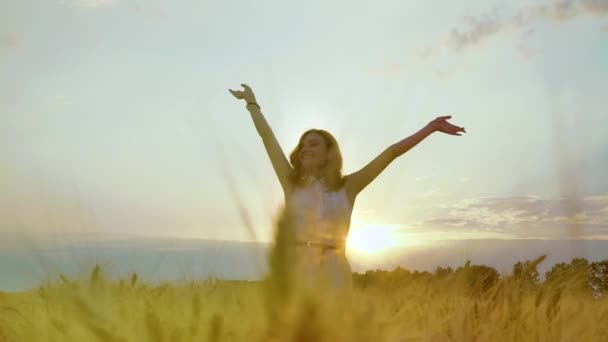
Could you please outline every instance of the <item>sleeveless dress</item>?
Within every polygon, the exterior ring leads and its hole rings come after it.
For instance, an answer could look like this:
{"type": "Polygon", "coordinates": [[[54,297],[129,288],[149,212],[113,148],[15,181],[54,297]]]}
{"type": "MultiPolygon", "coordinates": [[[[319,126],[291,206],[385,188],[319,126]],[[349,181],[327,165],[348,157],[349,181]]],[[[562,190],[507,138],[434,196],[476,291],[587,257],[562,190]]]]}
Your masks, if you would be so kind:
{"type": "Polygon", "coordinates": [[[314,287],[319,286],[321,281],[340,292],[350,292],[352,288],[352,276],[351,269],[345,254],[345,246],[350,224],[353,207],[347,197],[346,189],[342,187],[337,191],[328,191],[325,180],[309,176],[305,187],[296,187],[288,199],[293,210],[294,222],[293,226],[296,243],[296,270],[301,276],[302,285],[314,287]],[[336,248],[327,248],[323,246],[333,246],[336,248]]]}

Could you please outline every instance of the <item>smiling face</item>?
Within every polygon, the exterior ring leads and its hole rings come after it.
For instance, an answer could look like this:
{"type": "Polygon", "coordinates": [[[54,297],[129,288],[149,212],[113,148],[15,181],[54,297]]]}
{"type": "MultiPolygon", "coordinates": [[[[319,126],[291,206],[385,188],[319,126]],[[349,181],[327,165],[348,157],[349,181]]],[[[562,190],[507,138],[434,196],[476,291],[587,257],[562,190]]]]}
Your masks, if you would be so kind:
{"type": "Polygon", "coordinates": [[[302,166],[305,170],[315,170],[324,167],[327,163],[327,144],[324,139],[320,134],[313,132],[307,134],[302,141],[302,144],[299,153],[299,159],[302,166]]]}
{"type": "Polygon", "coordinates": [[[311,175],[315,177],[323,177],[327,184],[329,189],[333,191],[338,191],[344,184],[344,177],[342,171],[342,157],[338,143],[333,135],[325,130],[312,128],[303,133],[298,142],[295,149],[289,154],[289,162],[293,167],[293,171],[291,179],[296,186],[306,186],[306,181],[307,175],[311,175]]]}

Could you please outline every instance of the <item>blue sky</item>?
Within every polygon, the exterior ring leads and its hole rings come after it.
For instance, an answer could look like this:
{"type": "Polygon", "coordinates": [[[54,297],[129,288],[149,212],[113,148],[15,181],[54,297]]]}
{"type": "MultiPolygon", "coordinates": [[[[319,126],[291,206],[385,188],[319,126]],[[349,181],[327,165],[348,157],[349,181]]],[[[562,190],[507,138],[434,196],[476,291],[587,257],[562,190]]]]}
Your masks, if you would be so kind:
{"type": "Polygon", "coordinates": [[[327,129],[337,137],[343,153],[345,173],[355,172],[389,145],[410,135],[439,115],[452,115],[450,122],[468,129],[462,138],[436,133],[394,162],[357,198],[351,231],[381,226],[406,246],[416,242],[481,238],[608,239],[608,98],[608,1],[469,1],[466,5],[433,1],[328,2],[236,1],[174,1],[169,4],[160,1],[80,0],[23,2],[8,0],[0,4],[0,201],[0,234],[82,232],[238,240],[271,240],[273,218],[282,201],[282,192],[245,106],[230,95],[227,88],[240,89],[240,83],[249,83],[286,154],[294,148],[301,133],[312,127],[327,129]],[[254,233],[248,233],[238,212],[239,205],[245,208],[253,223],[254,233]]]}

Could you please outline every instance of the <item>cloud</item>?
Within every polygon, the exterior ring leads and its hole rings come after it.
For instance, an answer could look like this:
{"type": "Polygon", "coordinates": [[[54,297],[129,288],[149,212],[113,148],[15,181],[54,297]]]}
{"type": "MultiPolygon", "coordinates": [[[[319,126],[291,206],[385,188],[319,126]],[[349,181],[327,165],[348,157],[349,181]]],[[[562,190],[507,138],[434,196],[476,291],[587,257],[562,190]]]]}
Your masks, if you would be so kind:
{"type": "Polygon", "coordinates": [[[18,41],[15,33],[13,32],[0,32],[0,51],[4,49],[9,50],[17,48],[18,44],[18,41]]]}
{"type": "MultiPolygon", "coordinates": [[[[451,28],[444,44],[436,47],[426,47],[418,51],[419,60],[429,60],[446,48],[458,52],[478,45],[503,31],[514,29],[524,31],[520,37],[522,41],[533,35],[535,31],[532,25],[537,22],[543,20],[557,22],[565,22],[580,16],[588,16],[603,17],[608,16],[608,0],[561,0],[549,4],[530,7],[521,9],[514,14],[504,16],[496,11],[475,16],[464,16],[465,28],[451,28]]],[[[518,51],[526,56],[530,55],[531,50],[519,43],[518,51]]],[[[607,30],[607,27],[602,27],[602,30],[607,30]]]]}
{"type": "MultiPolygon", "coordinates": [[[[420,62],[424,63],[437,59],[442,59],[448,61],[452,58],[450,52],[460,52],[476,47],[504,31],[515,30],[521,31],[518,42],[514,48],[515,52],[524,58],[529,58],[537,52],[524,43],[537,32],[534,24],[544,21],[563,23],[580,16],[608,17],[608,0],[559,0],[543,5],[526,7],[510,13],[504,11],[494,10],[474,16],[468,15],[463,17],[463,26],[450,29],[444,41],[437,44],[416,49],[412,52],[416,61],[406,64],[402,64],[391,62],[385,62],[382,66],[367,70],[370,74],[391,79],[398,79],[401,73],[420,62]]],[[[453,77],[457,70],[452,67],[448,70],[429,65],[429,72],[432,77],[440,81],[444,81],[453,77]]],[[[603,25],[600,30],[608,33],[608,25],[603,25]]]]}
{"type": "Polygon", "coordinates": [[[416,224],[422,230],[435,229],[439,230],[456,229],[467,231],[478,229],[488,232],[496,232],[523,238],[535,237],[540,238],[563,238],[566,232],[573,232],[570,228],[575,227],[575,232],[581,235],[574,238],[589,238],[608,235],[608,195],[601,196],[588,196],[577,199],[564,198],[552,199],[533,196],[493,197],[464,199],[453,204],[439,206],[439,210],[426,219],[416,224]]]}
{"type": "Polygon", "coordinates": [[[495,34],[504,29],[505,25],[499,18],[494,15],[485,14],[477,18],[469,16],[464,18],[465,22],[471,27],[468,30],[462,31],[455,29],[451,29],[447,44],[452,48],[457,51],[461,50],[471,45],[476,45],[487,37],[495,34]]]}

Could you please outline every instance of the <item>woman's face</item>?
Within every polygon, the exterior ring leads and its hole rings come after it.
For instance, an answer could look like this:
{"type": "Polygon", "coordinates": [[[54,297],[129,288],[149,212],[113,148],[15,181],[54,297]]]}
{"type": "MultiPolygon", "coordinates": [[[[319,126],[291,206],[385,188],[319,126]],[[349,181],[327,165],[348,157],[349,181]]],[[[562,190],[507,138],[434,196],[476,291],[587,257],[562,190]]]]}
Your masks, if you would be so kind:
{"type": "Polygon", "coordinates": [[[317,133],[312,132],[307,134],[304,138],[301,148],[299,152],[299,157],[302,167],[307,170],[311,170],[323,167],[327,164],[327,146],[325,141],[323,137],[317,133]]]}

